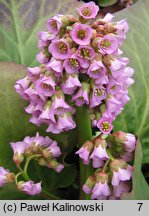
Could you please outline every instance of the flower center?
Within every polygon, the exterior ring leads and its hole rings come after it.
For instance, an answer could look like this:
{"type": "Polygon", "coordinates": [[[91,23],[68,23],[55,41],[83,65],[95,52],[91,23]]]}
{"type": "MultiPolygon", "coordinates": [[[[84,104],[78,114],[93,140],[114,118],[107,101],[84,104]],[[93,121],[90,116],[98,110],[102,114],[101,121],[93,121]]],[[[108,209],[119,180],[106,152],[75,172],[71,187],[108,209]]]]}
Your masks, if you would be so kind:
{"type": "Polygon", "coordinates": [[[82,29],[80,29],[79,31],[78,29],[77,35],[79,39],[84,39],[86,36],[86,30],[82,29]]]}
{"type": "Polygon", "coordinates": [[[80,65],[79,64],[77,60],[73,58],[72,58],[70,59],[69,60],[69,64],[71,68],[76,68],[80,65]]]}
{"type": "Polygon", "coordinates": [[[101,71],[98,69],[96,70],[91,71],[95,74],[97,74],[101,71]]]}
{"type": "Polygon", "coordinates": [[[57,24],[55,20],[53,20],[51,24],[52,28],[56,30],[57,28],[57,24]]]}
{"type": "Polygon", "coordinates": [[[110,130],[110,125],[107,121],[103,121],[101,125],[101,127],[103,131],[107,131],[110,130]]]}
{"type": "Polygon", "coordinates": [[[45,83],[42,84],[42,85],[44,89],[48,91],[49,90],[50,91],[51,90],[51,86],[45,83]]]}
{"type": "Polygon", "coordinates": [[[111,46],[111,42],[107,39],[106,39],[102,41],[100,45],[102,46],[100,47],[107,48],[111,46]]]}
{"type": "Polygon", "coordinates": [[[90,53],[88,49],[86,48],[82,48],[80,51],[80,57],[84,58],[85,60],[89,59],[90,55],[90,53]]]}
{"type": "Polygon", "coordinates": [[[89,7],[85,7],[82,11],[82,14],[85,16],[89,16],[90,15],[90,11],[89,7]]]}
{"type": "Polygon", "coordinates": [[[94,92],[95,97],[96,96],[100,96],[104,95],[105,91],[102,89],[96,89],[94,92]]]}
{"type": "Polygon", "coordinates": [[[63,54],[65,54],[66,53],[68,49],[67,45],[63,42],[59,42],[58,47],[59,52],[63,54]]]}

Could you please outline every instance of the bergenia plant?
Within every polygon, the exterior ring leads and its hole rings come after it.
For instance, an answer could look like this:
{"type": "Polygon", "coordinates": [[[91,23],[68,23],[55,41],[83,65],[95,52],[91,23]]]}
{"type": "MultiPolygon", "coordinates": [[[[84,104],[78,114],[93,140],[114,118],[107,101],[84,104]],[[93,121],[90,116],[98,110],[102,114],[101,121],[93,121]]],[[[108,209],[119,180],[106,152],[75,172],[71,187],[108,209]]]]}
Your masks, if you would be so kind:
{"type": "Polygon", "coordinates": [[[50,133],[58,134],[72,130],[77,130],[77,137],[75,157],[80,159],[79,175],[80,177],[80,199],[121,199],[122,194],[131,191],[132,187],[133,163],[133,159],[136,143],[136,138],[133,134],[125,133],[121,131],[113,132],[114,127],[113,123],[115,119],[123,110],[125,104],[129,101],[128,89],[135,81],[131,78],[134,72],[132,68],[128,66],[129,58],[122,56],[123,52],[121,46],[126,38],[126,34],[129,28],[126,19],[121,20],[117,22],[113,21],[113,15],[109,13],[104,18],[98,18],[99,7],[92,1],[81,6],[77,11],[77,16],[57,14],[48,20],[46,26],[47,30],[39,32],[39,39],[38,44],[39,52],[36,57],[40,64],[33,68],[28,67],[28,71],[25,77],[17,81],[15,86],[16,92],[29,103],[25,110],[30,116],[30,122],[40,127],[46,126],[47,136],[43,137],[37,133],[35,137],[25,137],[23,141],[14,142],[10,143],[14,153],[13,160],[19,171],[17,174],[12,173],[6,169],[0,166],[0,187],[6,183],[14,181],[18,189],[23,192],[30,195],[35,195],[46,192],[44,188],[44,182],[36,182],[28,175],[28,165],[32,159],[40,166],[45,166],[54,170],[58,173],[64,169],[65,163],[61,156],[66,154],[61,151],[61,146],[54,140],[50,138],[50,133]]]}

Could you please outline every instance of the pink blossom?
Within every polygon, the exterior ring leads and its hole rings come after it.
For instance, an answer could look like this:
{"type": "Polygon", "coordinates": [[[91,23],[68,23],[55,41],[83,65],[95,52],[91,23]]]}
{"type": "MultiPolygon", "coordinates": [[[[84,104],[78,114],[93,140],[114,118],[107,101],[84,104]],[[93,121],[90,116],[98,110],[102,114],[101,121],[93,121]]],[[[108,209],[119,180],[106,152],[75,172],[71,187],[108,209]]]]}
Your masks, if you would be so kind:
{"type": "Polygon", "coordinates": [[[57,128],[61,130],[67,131],[72,129],[76,127],[76,125],[71,116],[71,115],[64,113],[66,114],[62,114],[62,115],[58,117],[57,128]]]}
{"type": "Polygon", "coordinates": [[[93,107],[98,106],[103,102],[101,101],[105,99],[107,95],[106,96],[106,91],[104,87],[103,86],[99,86],[98,88],[98,86],[94,86],[91,98],[90,99],[90,108],[94,108],[93,107]]]}
{"type": "Polygon", "coordinates": [[[27,75],[25,78],[18,80],[16,82],[15,88],[17,93],[26,100],[29,100],[29,98],[27,94],[25,92],[26,89],[28,89],[31,83],[30,79],[29,79],[27,75]]]}
{"type": "Polygon", "coordinates": [[[83,4],[79,9],[78,7],[78,11],[79,15],[85,19],[89,19],[94,18],[96,17],[99,10],[99,7],[97,6],[96,5],[92,0],[91,2],[83,4]]]}
{"type": "Polygon", "coordinates": [[[0,167],[0,187],[4,186],[4,185],[7,181],[7,175],[9,174],[9,170],[6,169],[2,167],[0,167]]]}
{"type": "Polygon", "coordinates": [[[66,103],[66,102],[63,96],[61,95],[54,95],[54,96],[51,108],[53,109],[55,114],[60,115],[58,114],[62,114],[69,111],[72,111],[72,109],[70,105],[66,103]]]}
{"type": "Polygon", "coordinates": [[[105,147],[102,147],[102,145],[97,146],[99,147],[96,146],[93,151],[90,157],[93,161],[95,160],[95,162],[93,162],[93,164],[94,168],[98,168],[102,166],[103,164],[103,162],[101,161],[108,159],[109,157],[107,154],[105,147]]]}
{"type": "Polygon", "coordinates": [[[105,173],[98,173],[97,176],[98,174],[97,180],[98,178],[97,182],[94,187],[92,191],[92,194],[91,199],[100,199],[101,196],[108,197],[110,194],[110,189],[108,185],[108,175],[105,173]]]}
{"type": "Polygon", "coordinates": [[[20,183],[19,186],[18,186],[21,191],[27,194],[32,196],[37,195],[41,193],[41,182],[37,183],[35,183],[32,181],[28,181],[24,183],[20,183]]]}
{"type": "Polygon", "coordinates": [[[95,176],[93,175],[94,176],[89,176],[86,181],[84,185],[83,186],[83,190],[86,194],[90,194],[91,193],[94,186],[95,186],[96,180],[95,176]]]}
{"type": "Polygon", "coordinates": [[[51,53],[54,58],[58,59],[63,60],[67,58],[68,58],[69,54],[70,54],[69,45],[68,43],[61,39],[60,40],[56,40],[54,41],[50,44],[48,49],[50,53],[51,53]]]}
{"type": "Polygon", "coordinates": [[[111,162],[110,166],[111,168],[112,173],[113,171],[112,181],[112,185],[115,186],[119,185],[120,181],[125,181],[130,180],[132,176],[133,170],[132,166],[128,165],[125,161],[121,160],[113,160],[115,161],[111,162]]]}
{"type": "Polygon", "coordinates": [[[113,187],[114,196],[117,198],[122,196],[121,195],[124,193],[128,193],[130,190],[131,189],[130,184],[128,181],[123,182],[122,180],[119,185],[113,187]]]}
{"type": "Polygon", "coordinates": [[[67,79],[63,85],[62,86],[63,92],[66,94],[70,95],[74,93],[74,92],[77,88],[82,86],[78,78],[78,75],[76,74],[71,74],[73,75],[69,75],[67,79]]]}
{"type": "Polygon", "coordinates": [[[36,57],[37,61],[42,64],[46,64],[49,60],[49,58],[42,52],[41,52],[37,54],[36,57]]]}
{"type": "Polygon", "coordinates": [[[84,164],[89,164],[90,161],[89,156],[93,149],[93,143],[88,141],[86,141],[83,145],[75,154],[79,154],[79,156],[83,161],[84,164]]]}
{"type": "Polygon", "coordinates": [[[51,71],[53,71],[55,76],[58,77],[60,77],[62,74],[63,70],[63,66],[62,61],[52,58],[51,59],[46,65],[46,69],[49,71],[53,70],[51,71]]]}
{"type": "Polygon", "coordinates": [[[56,84],[52,77],[53,76],[44,76],[42,77],[35,82],[35,87],[37,91],[40,95],[42,95],[46,97],[49,97],[53,95],[55,91],[55,88],[56,84]]]}
{"type": "Polygon", "coordinates": [[[99,52],[101,52],[103,54],[110,54],[117,53],[118,51],[118,43],[116,37],[113,35],[107,35],[103,37],[104,38],[99,39],[98,44],[99,52]]]}
{"type": "Polygon", "coordinates": [[[77,72],[78,72],[78,71],[80,67],[80,63],[78,59],[77,59],[75,55],[71,55],[70,57],[65,60],[63,65],[65,69],[68,74],[70,73],[71,74],[77,72]]]}
{"type": "Polygon", "coordinates": [[[85,83],[82,83],[82,86],[76,94],[74,95],[73,96],[72,100],[76,102],[74,103],[78,106],[82,106],[84,104],[89,104],[89,95],[88,95],[90,90],[89,89],[89,84],[85,83]]]}
{"type": "Polygon", "coordinates": [[[105,117],[101,118],[97,123],[97,126],[100,130],[102,132],[105,134],[109,134],[113,128],[113,125],[111,124],[112,120],[111,118],[103,118],[105,117]]]}
{"type": "Polygon", "coordinates": [[[39,76],[42,70],[40,67],[32,67],[34,68],[29,67],[27,68],[28,70],[28,77],[33,81],[39,76]]]}
{"type": "Polygon", "coordinates": [[[103,82],[106,71],[106,69],[102,62],[100,61],[96,61],[94,60],[92,64],[90,66],[87,73],[90,77],[94,79],[98,79],[98,85],[99,83],[99,79],[101,80],[100,84],[106,84],[103,82]]]}
{"type": "MultiPolygon", "coordinates": [[[[93,59],[95,55],[95,53],[94,49],[90,46],[84,46],[80,45],[76,53],[76,55],[82,63],[83,64],[84,64],[88,61],[93,59]]],[[[83,65],[82,66],[84,69],[83,65]]]]}
{"type": "Polygon", "coordinates": [[[58,34],[61,28],[62,24],[61,18],[64,16],[60,14],[58,14],[54,16],[47,21],[47,27],[50,32],[50,33],[54,34],[58,34]]]}
{"type": "Polygon", "coordinates": [[[127,152],[131,152],[135,150],[136,143],[136,139],[135,135],[128,133],[126,133],[126,140],[124,144],[125,146],[125,148],[127,152]]]}
{"type": "Polygon", "coordinates": [[[74,25],[72,30],[71,32],[71,36],[74,42],[75,42],[80,45],[88,45],[90,42],[90,40],[92,36],[92,30],[89,26],[85,24],[80,24],[78,23],[74,25]]]}

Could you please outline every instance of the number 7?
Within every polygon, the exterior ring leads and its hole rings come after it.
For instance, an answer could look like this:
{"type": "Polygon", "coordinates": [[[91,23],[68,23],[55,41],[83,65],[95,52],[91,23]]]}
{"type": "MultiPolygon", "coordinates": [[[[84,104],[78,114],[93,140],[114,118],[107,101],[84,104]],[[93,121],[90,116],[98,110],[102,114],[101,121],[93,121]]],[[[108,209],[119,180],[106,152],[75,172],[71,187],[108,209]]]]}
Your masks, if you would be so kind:
{"type": "Polygon", "coordinates": [[[136,203],[140,206],[139,207],[138,211],[140,211],[143,204],[144,203],[136,203]]]}

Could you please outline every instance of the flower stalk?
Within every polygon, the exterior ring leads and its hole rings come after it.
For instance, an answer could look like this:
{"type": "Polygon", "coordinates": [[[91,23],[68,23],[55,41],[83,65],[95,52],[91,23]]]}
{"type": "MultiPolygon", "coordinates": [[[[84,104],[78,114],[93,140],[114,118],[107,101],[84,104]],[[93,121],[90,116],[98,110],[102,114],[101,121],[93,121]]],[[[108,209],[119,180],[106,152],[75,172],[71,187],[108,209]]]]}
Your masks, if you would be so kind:
{"type": "MultiPolygon", "coordinates": [[[[82,145],[85,141],[93,139],[92,138],[92,132],[90,119],[88,111],[88,108],[85,106],[81,106],[83,107],[77,107],[76,120],[77,124],[78,138],[78,143],[79,147],[82,147],[82,145]]],[[[91,174],[93,170],[93,167],[91,165],[87,165],[87,166],[83,164],[82,160],[80,158],[80,198],[81,200],[86,199],[90,199],[90,196],[85,194],[82,190],[82,188],[86,180],[91,174]]]]}

